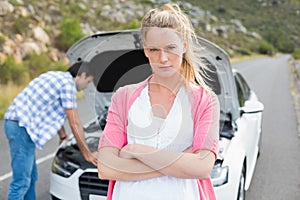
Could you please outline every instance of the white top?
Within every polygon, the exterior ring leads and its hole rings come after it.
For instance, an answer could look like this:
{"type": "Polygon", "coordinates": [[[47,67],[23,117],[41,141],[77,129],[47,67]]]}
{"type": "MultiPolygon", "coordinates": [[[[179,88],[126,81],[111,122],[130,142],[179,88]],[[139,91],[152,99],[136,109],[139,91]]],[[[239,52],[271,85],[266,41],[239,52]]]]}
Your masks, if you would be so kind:
{"type": "MultiPolygon", "coordinates": [[[[191,113],[191,107],[189,99],[184,87],[180,89],[176,97],[169,113],[165,119],[153,116],[150,100],[148,93],[148,86],[146,86],[130,108],[128,114],[128,119],[127,134],[128,144],[133,144],[135,143],[147,145],[159,149],[163,149],[176,152],[181,152],[192,146],[193,140],[193,121],[191,113]]],[[[166,176],[162,177],[155,178],[139,181],[116,181],[113,193],[113,200],[170,200],[200,200],[198,187],[196,179],[183,179],[166,176]]]]}

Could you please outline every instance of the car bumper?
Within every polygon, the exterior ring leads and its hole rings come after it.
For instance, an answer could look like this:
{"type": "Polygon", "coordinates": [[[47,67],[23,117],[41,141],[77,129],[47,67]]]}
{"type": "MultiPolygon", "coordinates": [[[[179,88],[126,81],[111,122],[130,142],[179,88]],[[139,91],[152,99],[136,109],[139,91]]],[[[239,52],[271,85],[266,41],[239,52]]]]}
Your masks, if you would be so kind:
{"type": "Polygon", "coordinates": [[[218,200],[222,200],[226,199],[231,200],[237,199],[238,189],[239,185],[238,180],[234,180],[229,178],[228,182],[226,184],[219,186],[214,187],[214,190],[216,195],[216,199],[218,200]]]}
{"type": "Polygon", "coordinates": [[[230,187],[226,185],[222,185],[224,186],[219,186],[214,188],[215,194],[216,194],[216,198],[217,200],[221,200],[228,199],[228,200],[233,199],[231,200],[237,199],[237,194],[234,192],[232,192],[232,189],[234,189],[234,187],[230,187]]]}
{"type": "MultiPolygon", "coordinates": [[[[92,173],[96,173],[98,169],[90,169],[85,171],[81,170],[78,170],[68,178],[65,178],[51,172],[50,179],[50,194],[54,196],[59,199],[70,200],[82,200],[83,198],[81,197],[79,185],[79,181],[82,174],[90,172],[92,173]]],[[[238,183],[236,179],[235,181],[231,178],[229,178],[228,182],[225,184],[220,186],[214,187],[215,195],[216,193],[216,199],[218,200],[229,199],[236,199],[237,197],[238,187],[238,183]]],[[[106,196],[102,196],[98,194],[94,194],[90,193],[86,199],[91,200],[106,200],[106,196]]]]}
{"type": "Polygon", "coordinates": [[[94,170],[89,171],[77,170],[77,171],[73,173],[70,177],[66,178],[58,175],[51,172],[50,177],[50,194],[58,199],[69,200],[84,200],[82,199],[91,200],[106,200],[106,196],[102,196],[98,194],[94,194],[92,193],[83,195],[86,196],[83,198],[81,193],[79,180],[82,175],[87,172],[91,172],[94,173],[94,170]]]}

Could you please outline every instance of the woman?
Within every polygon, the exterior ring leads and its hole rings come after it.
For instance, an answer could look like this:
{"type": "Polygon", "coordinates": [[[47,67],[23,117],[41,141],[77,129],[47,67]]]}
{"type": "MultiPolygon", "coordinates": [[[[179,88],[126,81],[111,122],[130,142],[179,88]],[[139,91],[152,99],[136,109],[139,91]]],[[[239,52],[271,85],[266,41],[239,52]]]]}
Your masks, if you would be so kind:
{"type": "Polygon", "coordinates": [[[205,84],[199,73],[199,61],[194,53],[196,37],[189,19],[184,15],[176,4],[167,4],[158,9],[150,10],[143,18],[141,28],[141,35],[144,47],[144,52],[149,61],[153,73],[149,78],[140,83],[123,87],[114,94],[109,110],[106,126],[99,144],[98,170],[99,178],[104,179],[116,180],[110,182],[107,199],[122,200],[147,199],[151,200],[168,199],[177,200],[215,199],[213,188],[209,177],[215,161],[217,152],[219,127],[219,103],[216,95],[205,84]]]}

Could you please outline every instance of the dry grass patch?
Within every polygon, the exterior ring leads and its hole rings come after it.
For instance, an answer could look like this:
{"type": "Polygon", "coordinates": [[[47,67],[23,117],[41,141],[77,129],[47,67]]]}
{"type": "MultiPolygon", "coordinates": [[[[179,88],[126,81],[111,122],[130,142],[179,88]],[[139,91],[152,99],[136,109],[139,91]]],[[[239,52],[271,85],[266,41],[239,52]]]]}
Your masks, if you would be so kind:
{"type": "Polygon", "coordinates": [[[0,99],[0,119],[3,119],[4,114],[9,106],[13,100],[18,94],[18,93],[22,91],[22,89],[26,86],[18,86],[14,84],[10,83],[6,85],[0,85],[0,92],[1,90],[0,99]]]}

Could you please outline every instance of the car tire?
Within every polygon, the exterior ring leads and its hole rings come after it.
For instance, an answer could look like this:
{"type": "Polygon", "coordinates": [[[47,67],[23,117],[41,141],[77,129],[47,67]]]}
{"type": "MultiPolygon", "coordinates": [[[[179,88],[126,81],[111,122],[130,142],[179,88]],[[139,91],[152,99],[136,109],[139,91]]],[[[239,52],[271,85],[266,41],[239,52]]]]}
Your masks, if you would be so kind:
{"type": "Polygon", "coordinates": [[[245,200],[246,198],[245,183],[245,181],[246,169],[244,164],[241,172],[239,183],[239,186],[237,200],[245,200]]]}

